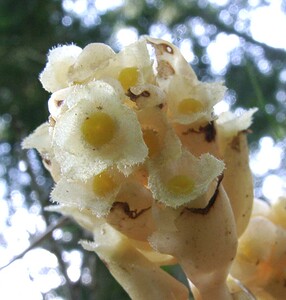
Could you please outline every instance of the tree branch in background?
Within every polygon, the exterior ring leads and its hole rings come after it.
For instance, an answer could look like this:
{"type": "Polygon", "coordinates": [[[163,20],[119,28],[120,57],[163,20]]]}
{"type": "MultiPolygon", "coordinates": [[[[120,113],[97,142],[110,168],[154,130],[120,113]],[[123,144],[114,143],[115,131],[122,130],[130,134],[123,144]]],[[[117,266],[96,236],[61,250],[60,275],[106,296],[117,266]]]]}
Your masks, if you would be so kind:
{"type": "Polygon", "coordinates": [[[68,217],[64,216],[62,218],[61,216],[55,224],[51,224],[46,230],[45,232],[32,242],[30,246],[25,250],[23,252],[16,256],[9,262],[5,265],[0,268],[0,271],[12,264],[15,261],[21,258],[28,252],[39,245],[44,241],[49,238],[52,233],[55,229],[60,227],[64,225],[69,219],[68,217]]]}

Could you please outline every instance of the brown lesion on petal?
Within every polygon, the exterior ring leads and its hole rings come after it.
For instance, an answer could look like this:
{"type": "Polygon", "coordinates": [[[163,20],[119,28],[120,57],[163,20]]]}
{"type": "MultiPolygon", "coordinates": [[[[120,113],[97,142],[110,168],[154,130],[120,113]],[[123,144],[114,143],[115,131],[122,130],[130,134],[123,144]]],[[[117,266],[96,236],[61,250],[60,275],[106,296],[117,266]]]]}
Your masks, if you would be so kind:
{"type": "Polygon", "coordinates": [[[51,166],[51,164],[52,164],[50,159],[46,158],[43,157],[42,159],[44,164],[47,166],[51,166]]]}
{"type": "Polygon", "coordinates": [[[41,158],[43,163],[45,167],[45,168],[49,170],[52,165],[52,162],[48,153],[47,152],[43,152],[41,153],[40,154],[41,158]]]}
{"type": "Polygon", "coordinates": [[[173,49],[170,45],[163,43],[157,45],[156,46],[162,55],[165,51],[166,52],[169,54],[174,54],[174,50],[173,49]]]}
{"type": "Polygon", "coordinates": [[[61,107],[64,102],[64,100],[55,100],[55,104],[57,107],[61,107]]]}
{"type": "Polygon", "coordinates": [[[215,141],[216,135],[216,131],[213,120],[211,122],[206,125],[207,126],[202,126],[197,130],[192,128],[188,128],[186,131],[182,132],[183,135],[187,135],[190,133],[204,134],[205,136],[205,140],[210,143],[214,141],[215,141]]]}
{"type": "Polygon", "coordinates": [[[165,79],[166,79],[171,76],[175,74],[175,71],[171,64],[167,61],[166,60],[162,60],[158,62],[158,68],[157,66],[158,76],[165,79]]]}
{"type": "Polygon", "coordinates": [[[52,166],[52,162],[48,154],[49,153],[44,152],[42,153],[40,153],[40,154],[42,161],[43,164],[45,168],[49,171],[51,170],[52,166]]]}
{"type": "Polygon", "coordinates": [[[111,210],[112,211],[117,208],[121,209],[128,217],[132,219],[136,219],[138,217],[146,211],[147,211],[152,207],[149,207],[142,209],[139,211],[136,210],[138,209],[132,210],[131,210],[128,203],[124,202],[117,202],[117,201],[113,203],[111,210]]]}
{"type": "Polygon", "coordinates": [[[148,43],[154,47],[158,55],[163,55],[164,53],[173,54],[174,54],[174,49],[169,44],[165,43],[160,43],[158,44],[153,42],[149,40],[148,39],[148,43]]]}
{"type": "Polygon", "coordinates": [[[196,214],[207,215],[211,209],[214,205],[217,199],[219,192],[219,187],[223,178],[223,174],[221,174],[218,178],[218,180],[216,188],[213,195],[209,201],[206,207],[202,208],[188,208],[186,207],[182,212],[183,214],[185,210],[186,210],[192,213],[196,214]]]}

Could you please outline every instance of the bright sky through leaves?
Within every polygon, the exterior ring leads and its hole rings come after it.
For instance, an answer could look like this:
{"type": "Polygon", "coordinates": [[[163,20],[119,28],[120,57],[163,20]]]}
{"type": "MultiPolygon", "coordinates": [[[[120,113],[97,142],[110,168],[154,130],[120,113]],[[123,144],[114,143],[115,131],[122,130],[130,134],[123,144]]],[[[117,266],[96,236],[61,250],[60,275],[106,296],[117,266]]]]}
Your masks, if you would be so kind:
{"type": "MultiPolygon", "coordinates": [[[[43,299],[41,292],[46,292],[61,284],[63,280],[56,271],[58,265],[55,255],[43,249],[35,249],[22,259],[15,262],[0,273],[1,288],[0,293],[0,299],[20,299],[39,300],[43,299]],[[29,268],[33,269],[36,278],[33,282],[29,277],[29,268]],[[11,282],[20,283],[17,288],[11,287],[11,282]],[[46,273],[45,277],[39,274],[43,269],[46,273]]],[[[0,267],[8,262],[11,258],[29,246],[30,241],[27,232],[44,232],[44,222],[38,214],[31,214],[24,208],[20,208],[11,220],[13,228],[6,225],[3,220],[8,219],[9,213],[7,204],[4,198],[6,189],[4,180],[0,180],[0,226],[3,239],[9,242],[7,248],[0,248],[0,267]]],[[[255,40],[273,47],[286,49],[286,15],[280,10],[281,0],[268,1],[270,5],[260,6],[255,6],[259,1],[252,0],[248,2],[252,5],[252,10],[247,12],[247,17],[251,19],[250,32],[255,40]]],[[[266,174],[269,170],[274,170],[281,167],[282,149],[274,143],[273,139],[266,137],[261,139],[257,152],[253,153],[251,166],[254,173],[259,176],[266,174]]],[[[223,72],[229,61],[229,54],[235,47],[239,47],[239,38],[235,35],[229,35],[222,33],[217,36],[217,40],[209,45],[207,52],[211,61],[212,69],[215,73],[223,72]]],[[[96,13],[88,18],[84,18],[88,9],[88,0],[63,0],[63,6],[66,11],[83,18],[86,26],[95,24],[106,11],[111,10],[124,4],[124,0],[95,0],[96,13]]],[[[285,184],[277,175],[270,175],[265,180],[261,191],[270,201],[285,189],[285,184]],[[272,194],[274,188],[276,193],[272,194]]],[[[138,33],[135,28],[119,28],[115,36],[118,47],[124,47],[137,39],[138,33]]],[[[65,253],[69,264],[68,274],[71,281],[76,281],[79,277],[81,258],[78,252],[65,253]]],[[[159,24],[153,24],[150,30],[150,35],[171,40],[171,33],[165,25],[159,24]]],[[[195,58],[192,49],[192,41],[186,39],[181,42],[181,49],[187,60],[191,63],[195,58]]],[[[12,198],[14,202],[19,202],[19,206],[24,201],[20,192],[15,191],[12,198]]],[[[211,3],[221,6],[228,4],[229,0],[212,0],[211,3]]],[[[65,16],[62,22],[64,26],[70,26],[72,21],[71,16],[65,16]]],[[[226,110],[230,107],[226,102],[222,102],[217,110],[226,110]]],[[[198,34],[204,30],[199,24],[196,30],[198,34]]],[[[50,296],[50,299],[62,300],[62,298],[50,296]]],[[[25,168],[21,164],[18,169],[25,168]]]]}

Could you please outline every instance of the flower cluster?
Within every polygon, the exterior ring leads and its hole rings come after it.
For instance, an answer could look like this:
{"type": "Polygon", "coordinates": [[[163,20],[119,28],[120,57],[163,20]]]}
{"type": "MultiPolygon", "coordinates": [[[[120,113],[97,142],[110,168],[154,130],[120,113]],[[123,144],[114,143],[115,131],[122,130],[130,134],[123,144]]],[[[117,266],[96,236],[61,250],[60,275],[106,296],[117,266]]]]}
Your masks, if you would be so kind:
{"type": "Polygon", "coordinates": [[[231,271],[232,275],[237,278],[259,299],[275,300],[276,299],[284,299],[286,290],[285,284],[286,272],[286,207],[286,197],[280,197],[271,205],[261,200],[255,199],[251,218],[247,229],[241,237],[236,258],[233,264],[231,271]]]}
{"type": "Polygon", "coordinates": [[[23,148],[36,148],[55,181],[55,186],[51,194],[52,201],[59,204],[49,208],[73,217],[82,226],[94,234],[94,242],[81,241],[84,248],[96,252],[108,265],[110,271],[133,299],[188,299],[188,289],[181,283],[162,270],[160,266],[179,263],[187,276],[196,299],[252,299],[250,294],[232,281],[227,281],[231,266],[236,254],[238,239],[246,229],[250,218],[253,199],[252,179],[248,164],[248,150],[246,134],[251,122],[255,108],[240,115],[225,113],[218,116],[214,114],[214,105],[222,100],[226,89],[221,83],[205,83],[200,81],[177,47],[165,41],[148,37],[143,37],[116,54],[108,45],[96,43],[91,44],[82,49],[74,45],[59,46],[49,52],[47,65],[39,77],[43,87],[51,94],[48,104],[50,115],[49,120],[23,141],[23,148]]]}

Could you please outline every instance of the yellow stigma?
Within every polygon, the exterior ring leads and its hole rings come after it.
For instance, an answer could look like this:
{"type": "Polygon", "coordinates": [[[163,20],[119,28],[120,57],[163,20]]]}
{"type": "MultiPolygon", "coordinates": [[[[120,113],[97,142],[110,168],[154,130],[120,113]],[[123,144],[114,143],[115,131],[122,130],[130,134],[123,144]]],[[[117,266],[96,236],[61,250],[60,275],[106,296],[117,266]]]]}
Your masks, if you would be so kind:
{"type": "Polygon", "coordinates": [[[124,68],[120,73],[118,79],[125,91],[126,90],[127,90],[138,83],[139,74],[138,69],[137,67],[127,67],[129,68],[124,68]]]}
{"type": "Polygon", "coordinates": [[[104,145],[111,141],[111,140],[114,136],[116,127],[115,121],[107,114],[103,112],[96,112],[85,119],[81,127],[81,131],[86,142],[95,147],[99,147],[104,145]]]}
{"type": "Polygon", "coordinates": [[[159,152],[160,148],[158,134],[155,130],[151,129],[145,129],[147,130],[143,130],[143,137],[144,141],[148,148],[148,153],[149,157],[154,157],[159,152]]]}
{"type": "Polygon", "coordinates": [[[194,188],[195,184],[194,182],[189,176],[185,175],[179,175],[172,177],[167,183],[167,187],[168,191],[176,195],[185,195],[192,192],[194,188]]]}
{"type": "Polygon", "coordinates": [[[203,110],[203,105],[200,101],[190,98],[186,98],[181,101],[178,106],[178,112],[182,114],[189,114],[196,113],[203,110]]]}
{"type": "Polygon", "coordinates": [[[105,171],[103,171],[103,172],[95,176],[94,176],[92,184],[93,192],[99,196],[103,197],[104,196],[105,196],[111,192],[115,189],[117,185],[116,184],[110,175],[105,171]]]}

